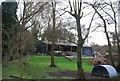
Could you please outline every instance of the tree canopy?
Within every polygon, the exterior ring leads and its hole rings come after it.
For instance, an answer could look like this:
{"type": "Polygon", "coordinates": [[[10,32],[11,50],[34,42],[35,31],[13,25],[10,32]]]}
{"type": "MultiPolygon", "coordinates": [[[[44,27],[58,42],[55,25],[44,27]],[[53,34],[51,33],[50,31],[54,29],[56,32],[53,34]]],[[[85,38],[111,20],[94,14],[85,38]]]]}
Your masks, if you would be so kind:
{"type": "Polygon", "coordinates": [[[9,54],[11,49],[10,46],[10,41],[12,37],[14,32],[12,32],[16,30],[14,29],[13,31],[14,26],[17,22],[17,14],[16,16],[17,8],[17,2],[2,2],[2,41],[3,39],[2,44],[3,50],[2,48],[3,52],[3,55],[8,54],[9,54]]]}

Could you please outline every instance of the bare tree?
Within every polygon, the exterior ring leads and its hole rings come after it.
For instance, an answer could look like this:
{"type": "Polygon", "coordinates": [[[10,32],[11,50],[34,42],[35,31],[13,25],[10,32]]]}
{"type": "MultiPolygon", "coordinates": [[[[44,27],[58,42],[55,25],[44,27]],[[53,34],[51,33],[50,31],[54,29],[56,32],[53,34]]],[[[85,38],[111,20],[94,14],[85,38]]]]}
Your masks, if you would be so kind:
{"type": "MultiPolygon", "coordinates": [[[[40,21],[37,20],[40,15],[39,15],[45,8],[47,4],[47,2],[35,2],[37,3],[33,2],[26,2],[23,0],[23,10],[22,11],[24,12],[20,13],[20,18],[18,22],[18,25],[17,25],[19,28],[19,34],[20,32],[19,36],[21,37],[21,42],[23,41],[24,42],[26,41],[22,40],[22,38],[26,38],[24,37],[24,33],[26,30],[27,32],[29,28],[34,29],[36,26],[38,30],[40,27],[40,23],[37,23],[40,21]]],[[[23,49],[25,44],[22,43],[23,45],[23,49]]]]}
{"type": "Polygon", "coordinates": [[[54,38],[55,34],[54,35],[55,31],[56,22],[55,18],[56,20],[55,15],[56,3],[57,2],[51,2],[52,4],[52,13],[53,17],[52,15],[53,22],[52,31],[52,39],[51,43],[52,41],[51,54],[51,63],[50,67],[56,67],[55,63],[54,62],[54,55],[55,43],[55,39],[54,41],[55,37],[54,38]]]}
{"type": "Polygon", "coordinates": [[[78,39],[77,44],[77,54],[78,52],[77,57],[77,65],[78,71],[79,79],[85,79],[84,70],[83,72],[82,63],[82,59],[81,54],[82,56],[81,50],[85,41],[89,34],[92,23],[95,13],[93,15],[88,28],[87,30],[87,34],[83,37],[82,33],[83,34],[82,30],[81,21],[81,20],[83,16],[82,8],[83,4],[82,0],[75,0],[71,1],[69,0],[70,11],[66,11],[69,13],[76,19],[77,28],[78,36],[77,34],[78,39]]]}
{"type": "MultiPolygon", "coordinates": [[[[117,5],[115,4],[118,2],[112,2],[109,0],[109,3],[108,3],[104,1],[107,6],[111,8],[110,9],[112,13],[112,14],[109,13],[102,8],[101,8],[110,18],[110,19],[114,22],[109,24],[114,24],[115,30],[115,35],[117,46],[117,52],[120,57],[120,43],[118,31],[117,24],[118,26],[117,17],[117,12],[118,12],[116,8],[117,5]],[[113,16],[112,17],[112,15],[113,15],[113,16]]],[[[117,68],[120,68],[120,60],[117,62],[119,62],[117,66],[117,68]]],[[[109,20],[108,19],[108,21],[109,21],[109,20]]]]}
{"type": "MultiPolygon", "coordinates": [[[[14,39],[16,44],[13,44],[16,46],[15,51],[16,51],[15,54],[19,55],[19,59],[20,58],[24,55],[26,55],[23,53],[28,53],[25,51],[30,51],[34,45],[36,41],[35,42],[36,36],[34,35],[38,35],[35,33],[39,32],[35,30],[37,29],[35,28],[36,26],[38,31],[39,26],[40,26],[35,17],[44,10],[45,6],[47,3],[45,2],[46,3],[40,2],[36,3],[32,2],[24,2],[23,0],[23,8],[22,12],[23,11],[20,15],[20,19],[16,22],[19,22],[16,24],[16,28],[17,30],[13,32],[17,32],[16,33],[13,39],[14,39]],[[31,28],[31,31],[27,29],[30,28],[31,28]],[[27,47],[28,46],[30,47],[27,47]]],[[[23,74],[24,62],[21,58],[19,61],[20,67],[19,66],[20,72],[20,78],[23,78],[23,74]]]]}
{"type": "Polygon", "coordinates": [[[108,32],[107,25],[107,21],[106,20],[100,11],[104,9],[106,7],[105,3],[100,2],[102,3],[96,1],[96,2],[92,4],[90,3],[86,3],[88,4],[92,6],[92,7],[98,15],[103,22],[104,31],[106,35],[108,44],[108,49],[111,61],[111,63],[114,67],[115,66],[112,56],[111,48],[112,50],[111,45],[110,38],[108,32]]]}

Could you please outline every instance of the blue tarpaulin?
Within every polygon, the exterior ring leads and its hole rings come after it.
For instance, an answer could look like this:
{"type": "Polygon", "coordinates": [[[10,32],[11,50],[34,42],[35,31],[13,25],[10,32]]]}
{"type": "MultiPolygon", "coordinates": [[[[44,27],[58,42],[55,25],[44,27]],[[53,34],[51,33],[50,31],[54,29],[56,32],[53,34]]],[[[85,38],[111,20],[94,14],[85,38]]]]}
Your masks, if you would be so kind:
{"type": "Polygon", "coordinates": [[[88,56],[93,56],[93,52],[92,47],[83,46],[85,47],[82,48],[82,54],[88,56]]]}

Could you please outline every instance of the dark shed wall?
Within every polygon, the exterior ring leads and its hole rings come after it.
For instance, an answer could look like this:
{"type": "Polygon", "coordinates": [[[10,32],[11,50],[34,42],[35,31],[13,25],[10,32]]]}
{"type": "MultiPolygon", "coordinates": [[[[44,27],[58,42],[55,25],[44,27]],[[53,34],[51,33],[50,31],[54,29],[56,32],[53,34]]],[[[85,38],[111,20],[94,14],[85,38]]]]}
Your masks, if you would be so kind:
{"type": "Polygon", "coordinates": [[[46,53],[47,51],[47,44],[46,44],[42,42],[38,42],[37,46],[36,47],[36,52],[39,53],[46,53]]]}

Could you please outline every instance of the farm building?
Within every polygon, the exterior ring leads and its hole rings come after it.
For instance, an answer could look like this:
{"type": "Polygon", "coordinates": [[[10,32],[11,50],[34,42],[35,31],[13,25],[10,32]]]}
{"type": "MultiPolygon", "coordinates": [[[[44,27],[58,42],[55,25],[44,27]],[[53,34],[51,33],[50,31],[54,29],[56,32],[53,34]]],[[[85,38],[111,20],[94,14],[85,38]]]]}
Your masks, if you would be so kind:
{"type": "MultiPolygon", "coordinates": [[[[72,43],[56,43],[55,46],[55,51],[69,52],[77,52],[77,45],[72,43]]],[[[36,52],[39,53],[47,53],[51,51],[51,47],[52,43],[51,42],[41,41],[43,42],[39,42],[36,48],[36,52]]],[[[93,56],[93,52],[92,47],[88,46],[83,46],[82,50],[82,54],[85,56],[93,56]]]]}

